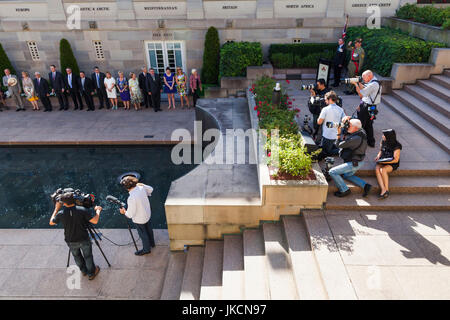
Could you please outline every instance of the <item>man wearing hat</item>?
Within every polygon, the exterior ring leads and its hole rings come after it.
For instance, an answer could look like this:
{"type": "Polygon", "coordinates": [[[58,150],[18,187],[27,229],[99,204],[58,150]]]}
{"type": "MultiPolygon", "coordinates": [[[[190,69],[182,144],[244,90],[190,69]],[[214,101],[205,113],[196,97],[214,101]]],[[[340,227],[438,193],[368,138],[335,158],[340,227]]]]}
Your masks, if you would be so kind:
{"type": "MultiPolygon", "coordinates": [[[[355,44],[353,47],[351,40],[348,44],[347,49],[350,53],[350,60],[347,68],[348,70],[348,78],[352,78],[358,76],[361,72],[365,56],[365,50],[361,47],[362,43],[362,39],[355,39],[355,44]]],[[[356,93],[355,88],[353,84],[348,84],[348,90],[343,93],[348,94],[346,95],[351,95],[356,93]]]]}
{"type": "Polygon", "coordinates": [[[18,111],[25,110],[20,94],[21,94],[21,89],[16,75],[11,74],[9,69],[5,69],[4,71],[5,75],[3,78],[3,85],[8,88],[8,91],[10,95],[16,102],[17,109],[15,110],[18,111]]]}

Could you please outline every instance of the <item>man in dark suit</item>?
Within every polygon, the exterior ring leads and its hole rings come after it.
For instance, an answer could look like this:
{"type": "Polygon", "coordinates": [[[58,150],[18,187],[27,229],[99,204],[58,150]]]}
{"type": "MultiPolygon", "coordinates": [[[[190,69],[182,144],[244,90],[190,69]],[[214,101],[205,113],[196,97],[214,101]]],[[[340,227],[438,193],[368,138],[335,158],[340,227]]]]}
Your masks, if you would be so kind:
{"type": "Polygon", "coordinates": [[[49,97],[49,87],[48,83],[46,79],[42,78],[39,72],[35,72],[35,78],[33,82],[35,89],[36,94],[41,101],[44,107],[44,112],[51,112],[52,110],[52,106],[49,97]]]}
{"type": "Polygon", "coordinates": [[[66,72],[67,76],[64,77],[65,89],[66,93],[70,96],[74,104],[74,110],[83,109],[83,104],[82,100],[78,86],[78,80],[79,76],[72,73],[72,69],[68,68],[67,67],[66,72]]]}
{"type": "Polygon", "coordinates": [[[63,76],[58,70],[57,72],[55,65],[51,65],[50,67],[51,71],[49,74],[49,78],[50,84],[52,88],[52,92],[56,94],[57,97],[59,102],[60,108],[59,110],[68,110],[68,100],[66,95],[65,94],[65,88],[63,76]]]}
{"type": "Polygon", "coordinates": [[[150,67],[149,72],[149,74],[147,74],[147,92],[151,99],[153,108],[155,112],[160,111],[162,111],[160,107],[160,103],[162,88],[161,81],[159,75],[155,73],[154,69],[150,67]]]}
{"type": "Polygon", "coordinates": [[[93,100],[94,90],[95,90],[94,86],[93,81],[85,76],[85,72],[81,71],[80,73],[80,77],[78,79],[78,86],[81,94],[84,98],[87,106],[87,111],[94,111],[95,109],[93,100]]]}
{"type": "Polygon", "coordinates": [[[110,108],[110,104],[109,100],[107,96],[106,88],[104,84],[104,82],[106,75],[100,71],[98,67],[94,67],[94,73],[92,73],[91,78],[94,84],[94,87],[97,94],[98,100],[99,98],[100,105],[99,109],[102,109],[104,106],[104,101],[106,101],[106,106],[108,110],[110,108]]]}
{"type": "Polygon", "coordinates": [[[334,67],[334,82],[333,87],[338,87],[340,83],[341,74],[343,66],[345,61],[346,51],[344,47],[345,42],[344,42],[342,38],[341,37],[338,41],[338,47],[335,54],[333,61],[334,67]]]}
{"type": "Polygon", "coordinates": [[[143,66],[142,68],[142,72],[140,73],[138,78],[139,86],[142,92],[144,99],[143,105],[144,104],[146,108],[152,107],[152,104],[150,96],[148,95],[147,84],[146,85],[147,79],[147,75],[148,75],[146,66],[143,66]]]}

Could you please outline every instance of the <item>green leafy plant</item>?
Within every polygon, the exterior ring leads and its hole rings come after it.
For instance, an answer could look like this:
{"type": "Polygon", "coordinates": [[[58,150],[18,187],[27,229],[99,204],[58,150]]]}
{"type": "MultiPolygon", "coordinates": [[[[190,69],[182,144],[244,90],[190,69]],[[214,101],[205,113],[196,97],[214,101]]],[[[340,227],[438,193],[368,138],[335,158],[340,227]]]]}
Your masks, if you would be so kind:
{"type": "Polygon", "coordinates": [[[275,68],[283,69],[286,68],[292,68],[294,65],[293,53],[276,53],[272,55],[272,63],[275,68]]]}
{"type": "Polygon", "coordinates": [[[405,33],[391,28],[369,29],[366,27],[352,27],[347,29],[348,41],[358,38],[363,38],[363,45],[366,55],[363,68],[363,71],[369,69],[374,71],[383,76],[389,76],[394,63],[423,63],[428,62],[432,48],[437,47],[446,47],[446,44],[425,41],[417,38],[412,37],[405,33]]]}
{"type": "Polygon", "coordinates": [[[79,74],[80,70],[76,59],[73,52],[70,44],[67,40],[63,38],[60,42],[60,60],[61,72],[66,73],[66,68],[71,68],[74,75],[75,74],[79,74]]]}
{"type": "Polygon", "coordinates": [[[442,8],[431,6],[418,7],[416,4],[405,4],[396,11],[396,17],[401,19],[412,20],[418,22],[442,27],[444,29],[449,29],[450,22],[446,21],[450,19],[450,7],[442,8]]]}
{"type": "Polygon", "coordinates": [[[335,43],[307,43],[305,44],[272,44],[269,48],[269,55],[271,63],[277,68],[316,68],[320,58],[327,59],[332,59],[337,46],[335,43]],[[280,67],[279,64],[288,65],[292,60],[292,64],[289,66],[280,67]],[[290,59],[289,55],[292,55],[293,59],[290,59]]]}
{"type": "Polygon", "coordinates": [[[218,84],[219,71],[220,51],[220,44],[218,30],[214,27],[210,27],[207,32],[205,36],[202,73],[202,82],[209,84],[218,84]]]}
{"type": "Polygon", "coordinates": [[[257,42],[228,42],[223,45],[220,52],[220,58],[219,77],[233,77],[246,76],[246,68],[249,66],[261,66],[263,62],[263,56],[261,44],[257,42]]]}

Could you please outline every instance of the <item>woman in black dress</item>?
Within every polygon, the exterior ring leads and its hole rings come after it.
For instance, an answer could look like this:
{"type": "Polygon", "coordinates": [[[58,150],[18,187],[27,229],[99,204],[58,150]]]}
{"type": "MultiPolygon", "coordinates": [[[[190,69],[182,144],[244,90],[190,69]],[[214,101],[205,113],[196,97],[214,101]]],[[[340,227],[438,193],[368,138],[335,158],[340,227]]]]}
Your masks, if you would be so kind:
{"type": "Polygon", "coordinates": [[[383,135],[380,145],[381,146],[380,151],[375,159],[377,161],[376,170],[376,175],[378,183],[380,187],[380,194],[378,200],[385,199],[389,196],[389,173],[393,172],[399,167],[400,163],[400,154],[402,146],[397,140],[395,130],[392,129],[382,130],[383,135]],[[384,159],[393,159],[380,162],[378,161],[384,159]]]}

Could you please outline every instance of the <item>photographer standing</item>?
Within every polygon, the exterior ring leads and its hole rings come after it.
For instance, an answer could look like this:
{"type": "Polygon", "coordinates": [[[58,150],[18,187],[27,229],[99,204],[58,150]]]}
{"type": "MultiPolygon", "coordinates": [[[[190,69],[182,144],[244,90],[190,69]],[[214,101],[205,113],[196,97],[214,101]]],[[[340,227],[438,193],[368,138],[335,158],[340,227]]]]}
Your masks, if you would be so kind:
{"type": "Polygon", "coordinates": [[[317,121],[322,110],[326,105],[324,98],[325,94],[331,91],[326,86],[326,81],[323,79],[318,79],[318,80],[314,89],[310,89],[311,96],[308,102],[308,106],[309,110],[313,116],[313,124],[314,128],[313,139],[317,136],[320,127],[317,121]]]}
{"type": "Polygon", "coordinates": [[[373,121],[377,113],[377,106],[381,101],[381,91],[382,89],[381,84],[369,69],[362,74],[363,84],[359,82],[352,82],[355,86],[357,92],[361,99],[361,103],[357,109],[358,113],[358,118],[362,124],[362,128],[366,131],[368,143],[369,147],[375,147],[375,142],[373,130],[373,121]]]}
{"type": "Polygon", "coordinates": [[[360,178],[355,176],[354,175],[362,166],[367,146],[367,138],[365,133],[361,126],[360,120],[356,119],[350,119],[350,117],[345,117],[342,122],[342,127],[348,126],[347,133],[344,133],[345,137],[342,141],[341,137],[341,128],[338,129],[338,148],[340,148],[340,157],[343,159],[344,163],[329,170],[329,173],[339,190],[333,194],[338,197],[344,197],[352,193],[345,183],[343,179],[344,178],[359,186],[364,190],[363,197],[367,196],[372,186],[360,178]]]}
{"type": "Polygon", "coordinates": [[[127,201],[128,209],[121,208],[119,213],[127,215],[125,217],[131,218],[136,227],[143,244],[143,249],[135,252],[135,254],[139,256],[150,253],[152,247],[155,247],[155,242],[150,220],[151,216],[151,206],[148,197],[153,193],[153,188],[142,183],[138,183],[138,179],[133,176],[127,176],[122,179],[121,184],[129,193],[129,196],[127,201]]]}
{"type": "Polygon", "coordinates": [[[55,203],[55,209],[50,220],[49,224],[53,226],[62,222],[64,229],[65,241],[69,247],[77,265],[82,273],[89,276],[89,280],[93,280],[99,272],[100,270],[99,266],[95,266],[92,251],[92,247],[87,228],[88,223],[97,224],[99,220],[100,214],[102,207],[98,206],[95,207],[96,215],[93,217],[91,212],[87,209],[81,206],[76,206],[74,197],[72,192],[67,192],[61,195],[60,200],[55,203]]]}
{"type": "Polygon", "coordinates": [[[328,156],[334,156],[338,155],[339,150],[335,144],[337,137],[338,129],[332,124],[336,123],[340,123],[345,116],[344,110],[336,104],[338,97],[334,91],[329,91],[325,96],[325,100],[327,107],[323,108],[321,112],[317,121],[317,125],[321,125],[325,122],[326,126],[323,126],[322,139],[322,151],[318,157],[318,162],[328,156]]]}

